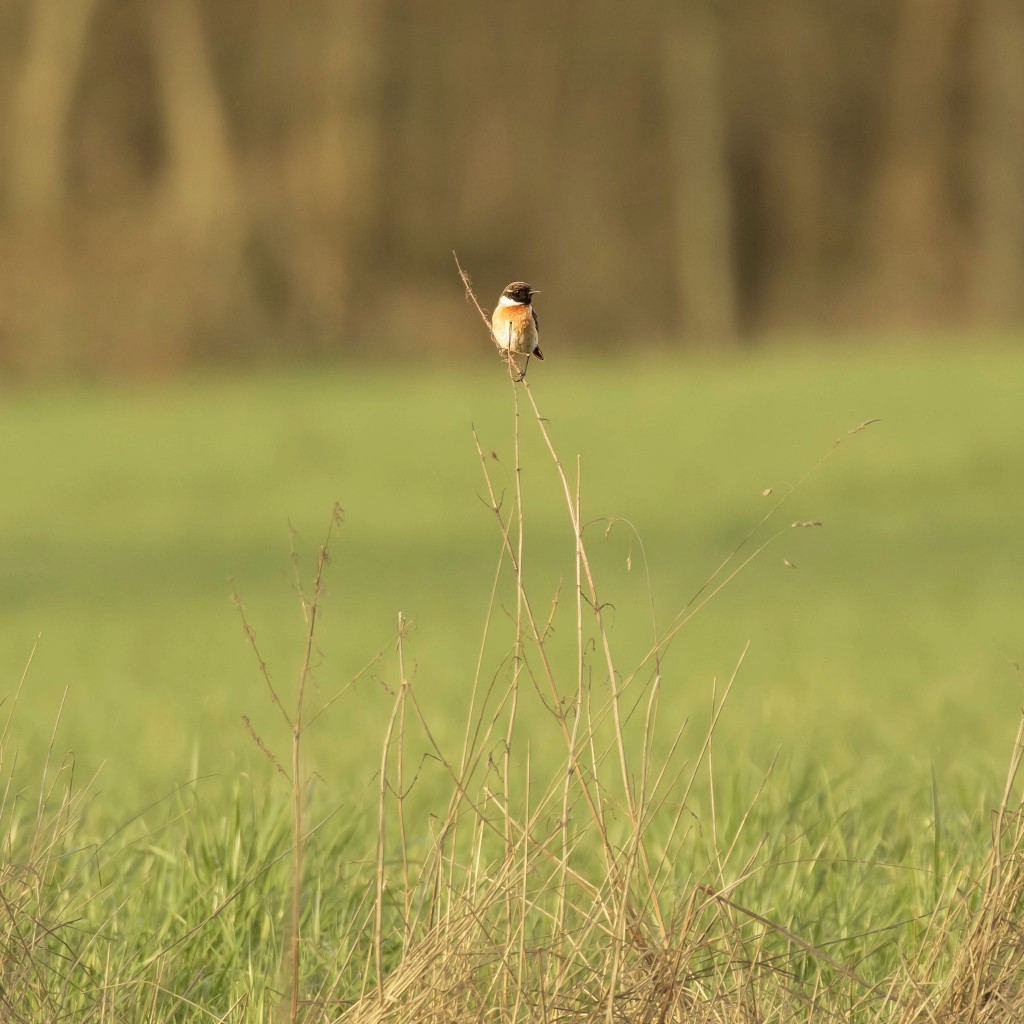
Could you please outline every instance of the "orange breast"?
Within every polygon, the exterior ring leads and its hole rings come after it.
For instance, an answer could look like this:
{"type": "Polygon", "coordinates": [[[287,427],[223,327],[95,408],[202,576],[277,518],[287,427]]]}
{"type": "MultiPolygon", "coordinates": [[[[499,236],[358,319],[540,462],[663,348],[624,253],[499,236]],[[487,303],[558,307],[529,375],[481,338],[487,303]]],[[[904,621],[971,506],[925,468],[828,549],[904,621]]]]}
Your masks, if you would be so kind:
{"type": "Polygon", "coordinates": [[[538,339],[531,308],[525,305],[499,306],[492,315],[492,331],[495,341],[501,348],[523,353],[532,353],[536,347],[538,339]]]}

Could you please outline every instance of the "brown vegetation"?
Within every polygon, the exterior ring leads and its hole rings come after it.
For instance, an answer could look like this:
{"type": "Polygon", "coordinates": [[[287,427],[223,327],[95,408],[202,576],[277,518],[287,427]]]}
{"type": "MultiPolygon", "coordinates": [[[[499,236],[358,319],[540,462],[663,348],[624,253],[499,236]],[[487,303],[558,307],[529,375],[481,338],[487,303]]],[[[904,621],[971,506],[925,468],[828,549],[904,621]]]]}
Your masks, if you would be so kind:
{"type": "Polygon", "coordinates": [[[410,351],[475,343],[458,325],[447,254],[456,247],[493,291],[517,275],[544,284],[547,325],[569,344],[653,338],[717,341],[773,330],[1019,325],[1024,317],[1024,205],[1019,200],[1024,171],[1024,8],[1014,0],[858,0],[850,4],[658,3],[627,9],[604,0],[583,6],[479,4],[418,5],[311,0],[304,4],[195,0],[13,0],[0,10],[0,358],[8,369],[152,369],[257,352],[410,351]]]}

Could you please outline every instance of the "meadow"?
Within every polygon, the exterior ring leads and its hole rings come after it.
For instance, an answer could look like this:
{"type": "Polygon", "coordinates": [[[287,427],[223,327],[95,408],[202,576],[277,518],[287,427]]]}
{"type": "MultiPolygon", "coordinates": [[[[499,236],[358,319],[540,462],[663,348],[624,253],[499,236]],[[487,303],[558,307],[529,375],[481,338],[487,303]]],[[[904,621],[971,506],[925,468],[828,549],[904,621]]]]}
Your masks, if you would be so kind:
{"type": "Polygon", "coordinates": [[[785,347],[727,357],[551,358],[530,370],[530,385],[574,495],[578,472],[583,532],[600,602],[576,605],[577,545],[562,483],[524,392],[516,428],[512,391],[498,364],[365,364],[131,383],[9,387],[0,406],[6,484],[0,506],[0,657],[11,720],[4,739],[7,942],[4,1004],[11,1020],[260,1020],[288,1012],[290,793],[250,733],[286,760],[290,743],[242,625],[236,593],[273,682],[288,705],[310,637],[297,579],[307,595],[335,502],[341,504],[307,673],[310,714],[340,694],[302,738],[310,836],[303,841],[300,1020],[460,1019],[473,1007],[502,1019],[677,1020],[683,1004],[696,1020],[950,1020],[1019,1005],[995,982],[956,1003],[966,939],[987,907],[1019,922],[1020,845],[1012,799],[1004,804],[1002,890],[991,896],[993,812],[1001,803],[1019,721],[1024,433],[1020,399],[1024,349],[1006,344],[922,348],[851,343],[834,351],[785,347]],[[570,798],[563,731],[571,719],[592,759],[570,798]],[[523,593],[544,626],[541,642],[524,627],[523,593]],[[594,696],[592,720],[572,701],[578,685],[594,696]],[[445,1005],[432,964],[449,973],[445,1005]],[[447,848],[438,837],[467,820],[447,848]]]}

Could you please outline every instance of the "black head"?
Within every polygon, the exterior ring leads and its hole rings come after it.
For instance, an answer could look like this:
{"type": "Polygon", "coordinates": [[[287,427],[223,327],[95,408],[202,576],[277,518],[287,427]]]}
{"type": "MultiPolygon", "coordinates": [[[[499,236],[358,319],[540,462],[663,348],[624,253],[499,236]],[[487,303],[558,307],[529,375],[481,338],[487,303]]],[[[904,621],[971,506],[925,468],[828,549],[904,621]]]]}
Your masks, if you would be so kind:
{"type": "Polygon", "coordinates": [[[516,281],[511,283],[504,289],[503,296],[516,303],[530,304],[532,295],[536,293],[527,282],[516,281]]]}

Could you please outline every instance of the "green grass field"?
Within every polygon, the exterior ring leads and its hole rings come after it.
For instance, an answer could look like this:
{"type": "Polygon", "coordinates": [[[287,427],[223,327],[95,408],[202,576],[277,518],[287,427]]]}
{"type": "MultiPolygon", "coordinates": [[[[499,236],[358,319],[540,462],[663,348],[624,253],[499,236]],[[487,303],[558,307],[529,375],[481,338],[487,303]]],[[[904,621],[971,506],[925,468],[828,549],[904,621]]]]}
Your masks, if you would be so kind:
{"type": "MultiPolygon", "coordinates": [[[[334,696],[379,650],[386,653],[305,735],[305,768],[318,776],[312,808],[336,812],[307,846],[302,962],[311,1020],[335,1019],[374,977],[365,888],[376,855],[378,768],[399,675],[394,640],[399,611],[414,624],[404,644],[405,671],[437,745],[458,760],[479,657],[482,685],[508,686],[516,620],[515,578],[504,561],[491,614],[487,614],[502,545],[471,431],[475,427],[506,514],[515,516],[513,401],[500,367],[478,359],[473,366],[367,365],[156,383],[9,389],[0,405],[5,485],[0,505],[0,660],[11,696],[38,634],[42,634],[10,727],[5,765],[24,795],[7,800],[7,855],[20,858],[59,708],[54,761],[73,750],[77,787],[99,772],[54,852],[52,912],[71,912],[82,953],[67,961],[90,972],[60,990],[80,1018],[179,1020],[263,1020],[280,998],[287,931],[287,793],[240,723],[243,713],[275,751],[288,746],[230,595],[237,589],[275,684],[292,691],[306,632],[289,556],[289,523],[307,582],[336,500],[346,512],[334,540],[313,664],[312,707],[334,696]],[[206,916],[238,884],[229,909],[206,916]]],[[[930,949],[936,907],[981,870],[1017,727],[1021,692],[1024,473],[1023,348],[835,350],[787,350],[730,358],[585,361],[555,353],[529,379],[567,473],[582,465],[582,520],[620,681],[780,499],[787,498],[734,557],[719,582],[764,540],[771,543],[688,621],[662,655],[657,731],[647,761],[660,764],[684,721],[679,759],[696,763],[713,703],[748,649],[714,736],[714,791],[703,768],[686,810],[696,817],[668,872],[684,888],[704,856],[733,897],[807,940],[878,985],[892,977],[917,941],[930,949]],[[740,820],[778,755],[751,819],[740,820]]],[[[538,615],[552,626],[544,647],[558,677],[576,684],[575,542],[560,482],[526,400],[520,422],[524,579],[538,615]]],[[[565,756],[543,703],[535,648],[528,644],[510,766],[517,801],[557,774],[565,756]]],[[[403,748],[414,787],[404,804],[409,847],[423,860],[451,786],[424,733],[411,723],[403,748]]],[[[783,938],[794,977],[825,984],[852,1019],[881,1019],[882,1011],[841,974],[783,938]]],[[[638,777],[650,672],[643,670],[622,707],[638,708],[622,729],[638,777]]],[[[586,658],[594,694],[608,694],[601,644],[586,658]]],[[[49,1019],[46,1001],[25,1008],[24,1019],[49,1019]]],[[[736,925],[739,944],[770,944],[736,925]]],[[[950,950],[937,954],[936,976],[955,962],[950,950]]],[[[384,965],[401,957],[398,939],[382,951],[384,965]]],[[[601,859],[580,840],[584,864],[601,859]]]]}

